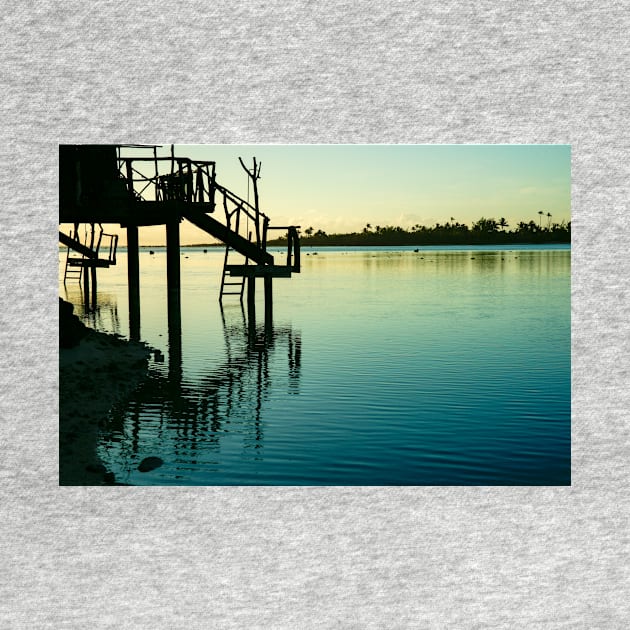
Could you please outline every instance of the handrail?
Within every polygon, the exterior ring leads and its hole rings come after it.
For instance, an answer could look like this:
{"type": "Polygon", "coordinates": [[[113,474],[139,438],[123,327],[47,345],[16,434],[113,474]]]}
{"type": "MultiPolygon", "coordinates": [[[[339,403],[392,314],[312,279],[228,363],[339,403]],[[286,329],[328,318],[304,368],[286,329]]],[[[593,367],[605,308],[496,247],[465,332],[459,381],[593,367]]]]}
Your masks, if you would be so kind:
{"type": "MultiPolygon", "coordinates": [[[[236,205],[242,205],[245,212],[252,220],[256,220],[255,213],[255,207],[247,201],[243,199],[228,189],[224,187],[217,183],[215,183],[216,190],[220,192],[230,201],[236,205]],[[246,206],[252,210],[253,214],[251,213],[245,208],[246,206]]],[[[263,212],[259,212],[260,217],[267,217],[263,212]]]]}

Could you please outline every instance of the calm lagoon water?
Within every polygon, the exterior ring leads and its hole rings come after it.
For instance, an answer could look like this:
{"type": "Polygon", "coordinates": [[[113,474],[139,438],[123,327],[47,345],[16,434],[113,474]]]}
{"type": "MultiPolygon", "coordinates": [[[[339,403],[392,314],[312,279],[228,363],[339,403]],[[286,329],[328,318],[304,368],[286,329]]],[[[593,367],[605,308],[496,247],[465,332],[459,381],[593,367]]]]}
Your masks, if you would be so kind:
{"type": "MultiPolygon", "coordinates": [[[[258,286],[257,326],[250,331],[238,298],[225,297],[222,311],[217,300],[224,253],[215,249],[183,248],[182,253],[182,320],[181,355],[178,351],[179,339],[170,338],[175,352],[169,352],[165,249],[141,250],[141,338],[164,354],[163,360],[151,360],[149,378],[126,406],[115,409],[100,438],[99,456],[120,483],[151,485],[570,485],[570,247],[440,248],[329,249],[303,250],[303,272],[290,279],[275,279],[273,327],[264,328],[262,286],[258,286]],[[147,456],[159,456],[165,464],[147,474],[137,471],[138,463],[147,456]]],[[[115,268],[99,271],[99,311],[83,316],[87,323],[100,330],[128,335],[128,312],[124,249],[115,268]]],[[[81,314],[81,294],[77,284],[60,285],[60,294],[76,304],[75,312],[81,314]]]]}

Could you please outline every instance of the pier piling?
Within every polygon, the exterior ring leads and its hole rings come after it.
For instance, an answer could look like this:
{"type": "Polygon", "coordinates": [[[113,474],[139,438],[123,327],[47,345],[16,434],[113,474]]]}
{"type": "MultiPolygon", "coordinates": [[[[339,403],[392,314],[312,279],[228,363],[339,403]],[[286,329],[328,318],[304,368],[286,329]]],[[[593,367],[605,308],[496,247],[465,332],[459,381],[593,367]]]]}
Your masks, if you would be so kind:
{"type": "Polygon", "coordinates": [[[248,318],[251,322],[255,322],[255,277],[253,274],[248,277],[247,282],[247,300],[248,318]]]}
{"type": "Polygon", "coordinates": [[[168,311],[169,321],[175,321],[181,318],[180,314],[181,310],[180,297],[180,276],[181,272],[180,251],[180,240],[179,219],[175,218],[168,221],[166,225],[167,271],[168,311]]]}
{"type": "Polygon", "coordinates": [[[97,304],[97,270],[95,266],[90,267],[91,283],[91,306],[92,310],[96,310],[97,304]]]}
{"type": "Polygon", "coordinates": [[[138,341],[140,338],[140,305],[139,270],[139,254],[138,227],[130,224],[127,228],[127,260],[128,282],[130,339],[138,341]]]}
{"type": "Polygon", "coordinates": [[[272,275],[266,275],[264,278],[264,289],[265,311],[265,322],[272,321],[273,306],[272,275]]]}

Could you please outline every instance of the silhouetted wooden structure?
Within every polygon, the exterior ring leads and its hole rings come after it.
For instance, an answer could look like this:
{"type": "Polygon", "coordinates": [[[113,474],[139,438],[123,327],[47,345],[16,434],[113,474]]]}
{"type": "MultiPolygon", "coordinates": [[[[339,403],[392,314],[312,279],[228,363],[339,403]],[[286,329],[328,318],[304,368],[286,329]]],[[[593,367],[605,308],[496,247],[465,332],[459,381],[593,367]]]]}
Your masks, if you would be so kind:
{"type": "Polygon", "coordinates": [[[300,247],[298,226],[272,227],[268,216],[259,210],[257,183],[261,167],[255,160],[252,171],[240,162],[254,185],[254,204],[240,197],[216,181],[216,162],[176,157],[172,147],[170,157],[158,157],[157,146],[121,145],[60,145],[60,183],[59,222],[73,224],[75,230],[69,235],[60,230],[59,241],[77,254],[66,260],[66,277],[71,274],[70,267],[82,269],[86,306],[90,296],[89,281],[92,285],[92,305],[96,305],[96,268],[116,264],[116,235],[104,235],[100,223],[118,224],[127,230],[128,282],[131,338],[139,338],[140,324],[139,257],[138,227],[164,225],[166,229],[168,302],[169,326],[180,327],[180,222],[185,219],[225,244],[226,253],[219,297],[236,293],[243,300],[244,286],[247,282],[247,304],[250,321],[255,319],[255,278],[263,278],[265,290],[265,315],[270,318],[272,305],[272,278],[289,277],[300,270],[300,247]],[[287,264],[278,265],[267,249],[267,235],[273,229],[287,230],[287,264]],[[229,264],[229,252],[236,252],[244,258],[245,264],[229,264]],[[121,157],[121,148],[138,149],[139,157],[121,157]],[[102,256],[102,239],[110,236],[107,256],[102,256]],[[223,210],[222,221],[213,216],[219,204],[223,210]],[[86,224],[85,239],[80,238],[80,224],[86,224]],[[233,286],[240,286],[240,291],[229,291],[233,286]]]}

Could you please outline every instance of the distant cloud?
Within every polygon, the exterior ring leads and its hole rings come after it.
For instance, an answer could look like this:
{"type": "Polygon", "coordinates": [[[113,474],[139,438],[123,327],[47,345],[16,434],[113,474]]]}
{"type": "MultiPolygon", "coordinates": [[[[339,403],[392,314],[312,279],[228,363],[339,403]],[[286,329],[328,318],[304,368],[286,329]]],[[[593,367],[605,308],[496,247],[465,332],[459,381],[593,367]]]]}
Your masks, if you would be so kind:
{"type": "Polygon", "coordinates": [[[413,213],[401,213],[395,220],[394,224],[401,227],[408,228],[413,226],[417,224],[424,225],[430,225],[435,223],[435,220],[431,217],[427,217],[426,215],[422,215],[413,213]]]}

